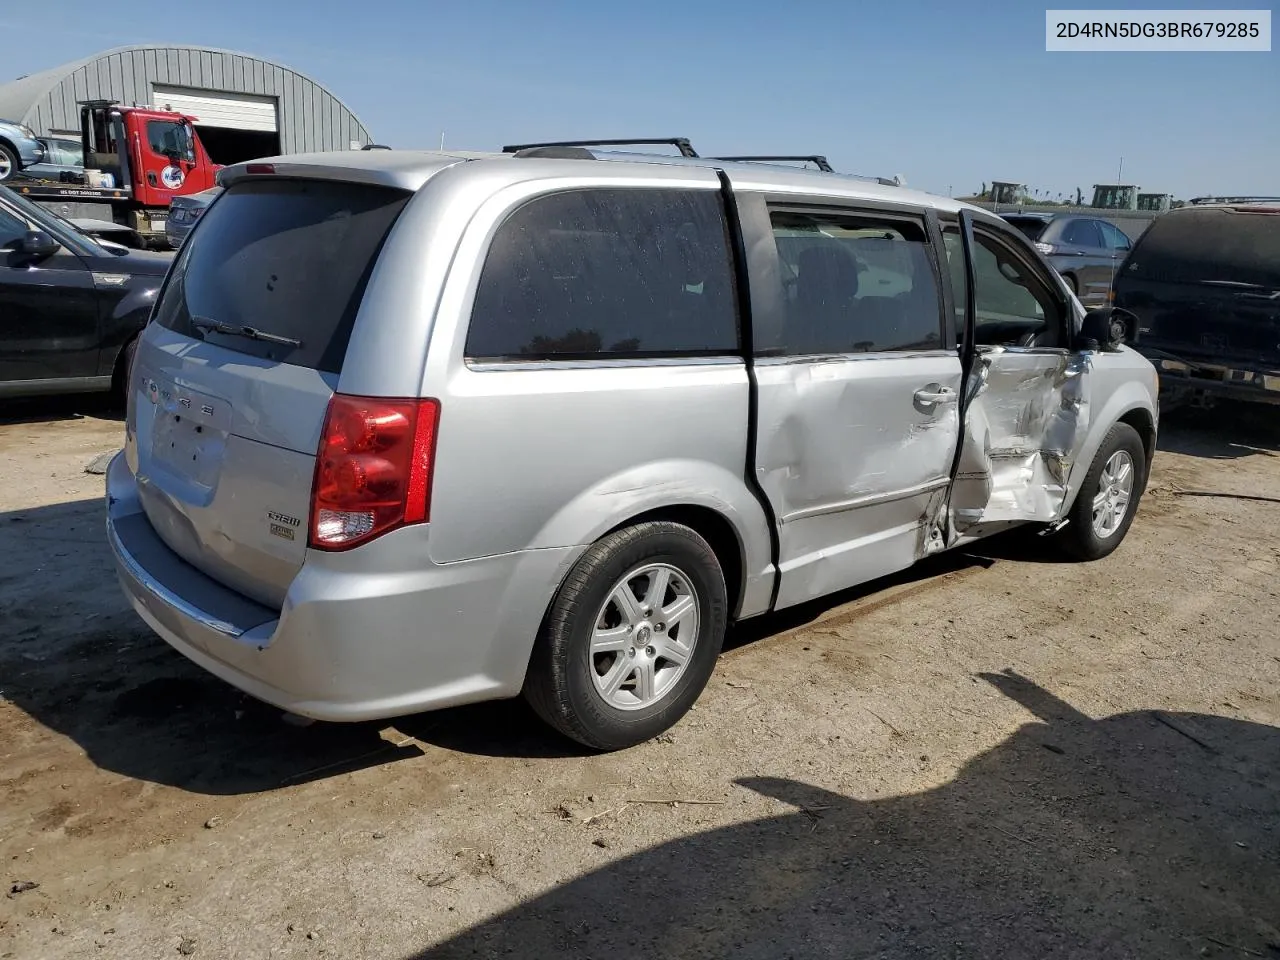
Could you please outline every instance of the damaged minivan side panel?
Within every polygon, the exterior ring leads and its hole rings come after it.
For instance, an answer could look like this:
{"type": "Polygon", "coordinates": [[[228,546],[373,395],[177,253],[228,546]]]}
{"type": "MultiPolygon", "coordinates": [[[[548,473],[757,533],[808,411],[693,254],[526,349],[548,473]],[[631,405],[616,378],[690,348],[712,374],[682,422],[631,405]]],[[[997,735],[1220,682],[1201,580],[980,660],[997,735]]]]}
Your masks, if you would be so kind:
{"type": "Polygon", "coordinates": [[[959,397],[963,376],[959,356],[947,344],[940,271],[922,212],[826,204],[800,208],[782,199],[767,206],[760,195],[738,194],[748,252],[755,345],[754,375],[758,400],[754,470],[777,524],[780,583],[774,608],[785,608],[907,567],[943,543],[939,530],[959,438],[959,397]]]}
{"type": "Polygon", "coordinates": [[[1071,351],[1075,310],[1061,289],[1018,252],[1016,243],[1001,228],[976,229],[967,213],[959,226],[944,227],[944,249],[952,267],[950,273],[962,337],[962,362],[967,372],[962,414],[964,424],[949,504],[949,544],[981,534],[995,524],[1058,521],[1071,506],[1071,472],[1089,436],[1092,354],[1071,351]]]}
{"type": "Polygon", "coordinates": [[[965,429],[951,503],[954,531],[961,535],[982,523],[1017,521],[1054,522],[1066,511],[1071,469],[1088,434],[1089,406],[1087,399],[1089,356],[1058,351],[1040,353],[996,348],[981,348],[967,383],[968,398],[965,429]]]}

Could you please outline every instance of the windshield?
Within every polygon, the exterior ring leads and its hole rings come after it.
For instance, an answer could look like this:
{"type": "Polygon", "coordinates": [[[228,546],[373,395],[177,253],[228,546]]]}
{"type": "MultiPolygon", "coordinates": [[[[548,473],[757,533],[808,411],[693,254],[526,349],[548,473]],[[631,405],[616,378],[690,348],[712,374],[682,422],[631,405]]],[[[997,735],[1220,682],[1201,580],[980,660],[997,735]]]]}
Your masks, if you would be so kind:
{"type": "Polygon", "coordinates": [[[102,247],[64,218],[38,206],[19,193],[9,188],[0,187],[3,195],[19,213],[51,235],[70,250],[81,255],[96,257],[107,255],[108,251],[102,247]]]}
{"type": "Polygon", "coordinates": [[[1135,204],[1135,195],[1134,188],[1129,186],[1097,186],[1095,191],[1093,207],[1099,209],[1132,209],[1135,204]]]}
{"type": "Polygon", "coordinates": [[[1280,289],[1280,212],[1192,208],[1159,217],[1140,238],[1127,270],[1137,277],[1152,280],[1223,283],[1233,285],[1254,285],[1270,289],[1280,289]]]}
{"type": "Polygon", "coordinates": [[[1036,242],[1044,232],[1048,224],[1046,219],[1035,217],[1006,217],[1005,219],[1031,241],[1036,242]]]}

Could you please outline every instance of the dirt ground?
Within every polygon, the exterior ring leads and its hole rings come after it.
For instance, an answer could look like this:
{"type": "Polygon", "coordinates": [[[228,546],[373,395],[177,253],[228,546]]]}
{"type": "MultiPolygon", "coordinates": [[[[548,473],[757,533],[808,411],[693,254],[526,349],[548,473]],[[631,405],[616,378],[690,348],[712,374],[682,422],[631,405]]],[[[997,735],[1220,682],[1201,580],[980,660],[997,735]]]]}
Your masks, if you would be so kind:
{"type": "Polygon", "coordinates": [[[1273,415],[1227,410],[1165,428],[1151,486],[1128,540],[1112,558],[1088,566],[1060,563],[1015,537],[935,560],[907,576],[737,630],[701,703],[668,737],[616,755],[588,756],[546,731],[519,702],[492,704],[378,724],[298,727],[194,668],[133,618],[116,587],[102,535],[101,478],[83,470],[97,454],[119,447],[122,424],[108,412],[80,401],[0,407],[0,956],[5,958],[530,957],[1280,957],[1280,538],[1280,430],[1273,415]],[[1187,496],[1187,490],[1245,494],[1259,499],[1187,496]]]}

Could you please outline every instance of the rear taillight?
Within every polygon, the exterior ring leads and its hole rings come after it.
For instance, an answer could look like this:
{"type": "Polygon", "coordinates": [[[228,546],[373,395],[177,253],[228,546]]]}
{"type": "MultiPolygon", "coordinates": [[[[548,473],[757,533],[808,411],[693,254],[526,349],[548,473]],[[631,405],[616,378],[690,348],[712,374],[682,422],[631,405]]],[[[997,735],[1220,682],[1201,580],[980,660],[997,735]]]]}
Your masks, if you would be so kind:
{"type": "Polygon", "coordinates": [[[396,400],[334,394],[329,403],[320,442],[313,485],[309,540],[311,547],[328,550],[345,550],[405,524],[422,523],[429,519],[430,488],[440,405],[433,399],[396,400]]]}
{"type": "Polygon", "coordinates": [[[275,175],[275,165],[266,163],[251,163],[246,165],[245,172],[250,175],[275,175]]]}

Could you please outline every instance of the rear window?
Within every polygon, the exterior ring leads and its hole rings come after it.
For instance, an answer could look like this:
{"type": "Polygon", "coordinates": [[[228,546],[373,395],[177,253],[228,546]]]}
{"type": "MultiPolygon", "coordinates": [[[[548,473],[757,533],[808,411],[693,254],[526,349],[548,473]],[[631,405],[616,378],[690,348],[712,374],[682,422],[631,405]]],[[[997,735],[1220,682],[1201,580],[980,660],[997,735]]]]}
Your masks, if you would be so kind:
{"type": "Polygon", "coordinates": [[[656,189],[597,189],[562,192],[534,199],[516,210],[498,229],[482,269],[466,343],[466,356],[477,359],[576,359],[727,354],[736,351],[737,335],[732,269],[720,198],[717,192],[656,189]]]}
{"type": "Polygon", "coordinates": [[[1049,221],[1039,218],[1017,218],[1009,217],[1005,219],[1031,241],[1036,242],[1044,232],[1049,221]]]}
{"type": "Polygon", "coordinates": [[[1221,281],[1259,285],[1270,288],[1280,287],[1280,212],[1255,212],[1214,209],[1191,209],[1161,216],[1141,235],[1126,267],[1126,275],[1151,280],[1194,282],[1221,281]]]}
{"type": "Polygon", "coordinates": [[[157,308],[154,320],[165,327],[245,354],[334,373],[340,372],[358,307],[380,247],[411,193],[382,187],[323,181],[262,180],[233,185],[211,206],[179,254],[157,308]],[[301,341],[298,347],[199,329],[192,320],[251,327],[265,333],[301,341]]]}

